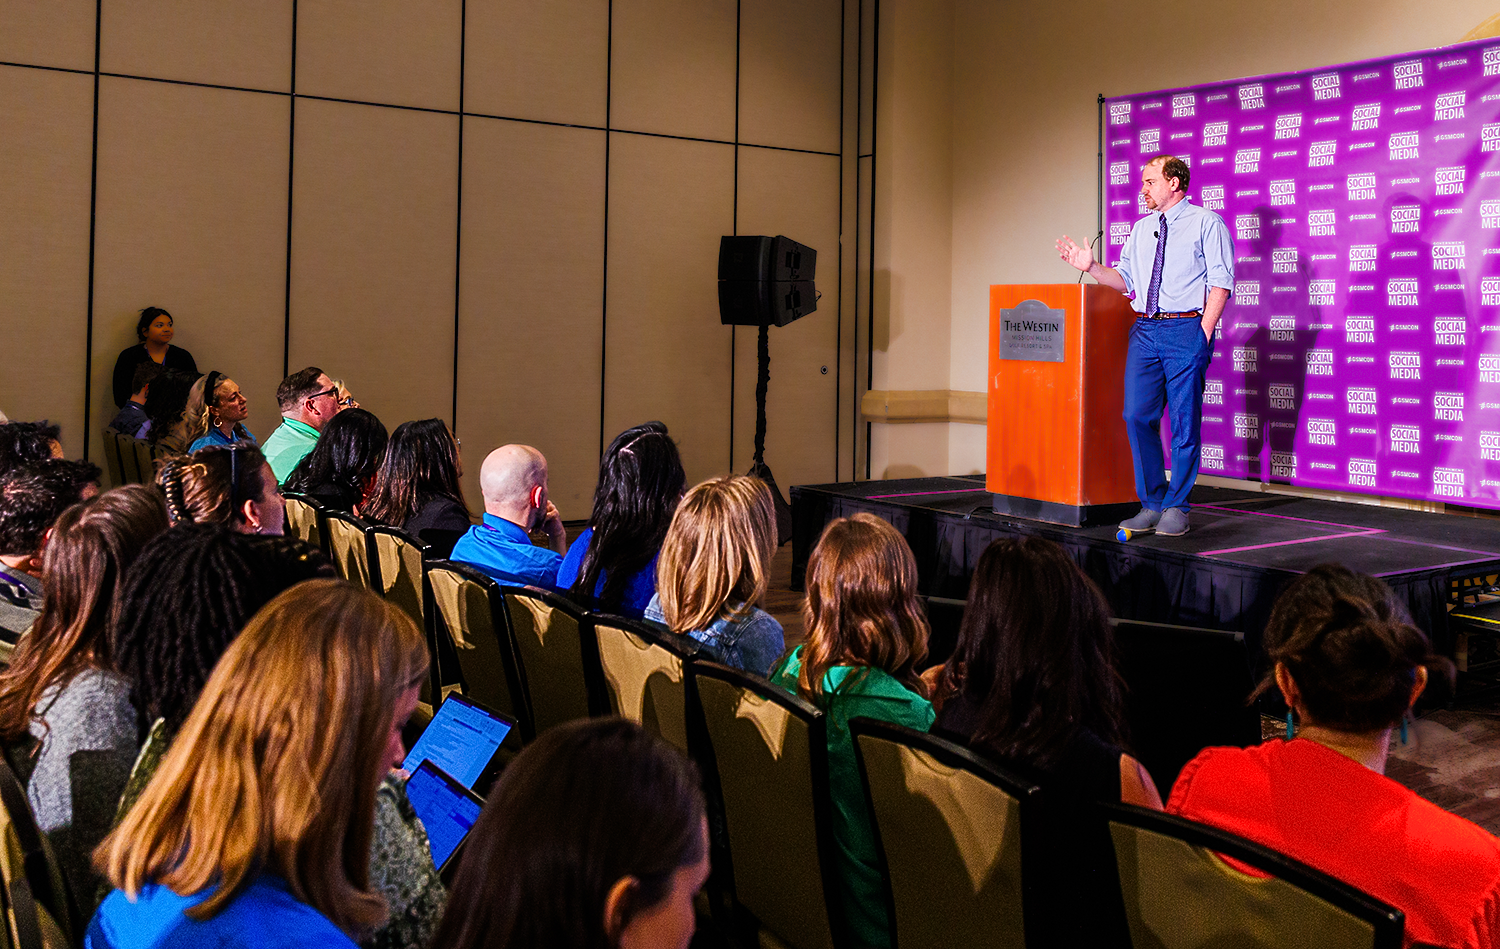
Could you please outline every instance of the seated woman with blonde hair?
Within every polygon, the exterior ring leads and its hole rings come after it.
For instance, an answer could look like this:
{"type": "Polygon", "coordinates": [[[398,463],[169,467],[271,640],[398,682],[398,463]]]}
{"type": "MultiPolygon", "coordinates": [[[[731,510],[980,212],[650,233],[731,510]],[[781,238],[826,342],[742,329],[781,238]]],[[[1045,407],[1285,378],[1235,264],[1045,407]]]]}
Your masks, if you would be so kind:
{"type": "Polygon", "coordinates": [[[774,683],[818,706],[826,713],[830,788],[840,883],[837,894],[857,946],[889,947],[891,938],[873,826],[847,725],[853,717],[871,718],[927,732],[935,715],[915,668],[926,655],[930,628],[917,597],[917,567],[907,541],[887,522],[867,512],[830,522],[812,553],[807,568],[806,641],[777,665],[770,677],[774,683]]]}
{"type": "Polygon", "coordinates": [[[754,477],[731,476],[709,480],[692,488],[677,507],[664,538],[657,566],[656,593],[647,605],[644,617],[701,643],[716,661],[763,676],[786,649],[782,626],[759,606],[767,588],[770,562],[776,547],[773,499],[766,483],[754,477]]]}
{"type": "Polygon", "coordinates": [[[377,786],[405,757],[400,730],[415,708],[428,662],[424,637],[405,614],[368,591],[334,580],[312,580],[290,589],[268,604],[231,643],[144,794],[95,854],[97,864],[116,888],[103,902],[84,938],[88,949],[199,945],[221,947],[347,947],[386,919],[386,902],[369,884],[370,854],[377,786]]]}
{"type": "Polygon", "coordinates": [[[1327,873],[1404,912],[1406,942],[1472,949],[1500,944],[1500,841],[1479,827],[1422,798],[1383,775],[1393,733],[1433,677],[1453,678],[1452,663],[1434,653],[1385,582],[1327,563],[1296,578],[1277,599],[1262,640],[1272,668],[1256,694],[1277,688],[1301,723],[1294,738],[1272,740],[1247,748],[1205,748],[1177,777],[1167,811],[1236,833],[1327,873]]]}

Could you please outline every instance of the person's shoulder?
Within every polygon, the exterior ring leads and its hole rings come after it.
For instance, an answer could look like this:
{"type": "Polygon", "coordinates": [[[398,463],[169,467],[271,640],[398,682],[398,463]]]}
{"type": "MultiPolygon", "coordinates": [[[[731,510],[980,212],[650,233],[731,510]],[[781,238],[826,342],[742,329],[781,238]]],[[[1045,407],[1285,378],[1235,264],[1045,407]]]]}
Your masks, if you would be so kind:
{"type": "Polygon", "coordinates": [[[299,949],[303,947],[354,947],[354,941],[313,907],[296,899],[283,882],[263,877],[257,880],[211,920],[227,938],[223,945],[244,949],[299,949]]]}

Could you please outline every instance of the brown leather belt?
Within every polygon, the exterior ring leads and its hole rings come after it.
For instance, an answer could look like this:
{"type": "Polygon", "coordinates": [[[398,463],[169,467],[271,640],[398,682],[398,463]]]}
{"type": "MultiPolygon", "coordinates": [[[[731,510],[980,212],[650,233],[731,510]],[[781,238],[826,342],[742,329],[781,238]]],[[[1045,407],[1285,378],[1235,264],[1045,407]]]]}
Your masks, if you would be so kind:
{"type": "Polygon", "coordinates": [[[1161,320],[1195,318],[1201,318],[1201,311],[1198,310],[1185,312],[1159,312],[1153,315],[1139,314],[1139,318],[1151,320],[1161,320]]]}

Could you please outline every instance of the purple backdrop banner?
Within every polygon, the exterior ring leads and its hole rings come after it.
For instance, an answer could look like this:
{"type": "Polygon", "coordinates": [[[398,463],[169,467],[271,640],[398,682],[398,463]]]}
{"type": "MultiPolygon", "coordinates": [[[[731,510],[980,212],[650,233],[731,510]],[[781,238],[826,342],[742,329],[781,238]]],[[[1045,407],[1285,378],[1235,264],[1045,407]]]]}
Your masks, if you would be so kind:
{"type": "Polygon", "coordinates": [[[1114,265],[1133,222],[1147,213],[1138,193],[1143,160],[1164,151],[1189,163],[1193,201],[1222,215],[1235,240],[1236,287],[1221,324],[1204,401],[1202,473],[1500,508],[1500,43],[1492,40],[1345,66],[1107,99],[1105,255],[1114,265]]]}

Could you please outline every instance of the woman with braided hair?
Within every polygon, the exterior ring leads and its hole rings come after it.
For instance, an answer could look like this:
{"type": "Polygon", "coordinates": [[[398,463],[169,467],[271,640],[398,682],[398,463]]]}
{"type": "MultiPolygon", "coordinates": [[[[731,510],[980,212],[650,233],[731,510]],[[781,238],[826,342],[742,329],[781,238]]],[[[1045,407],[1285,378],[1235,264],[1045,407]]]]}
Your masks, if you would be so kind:
{"type": "Polygon", "coordinates": [[[88,910],[99,879],[90,866],[89,854],[110,829],[117,802],[139,748],[129,682],[117,672],[106,636],[109,621],[117,609],[124,575],[149,541],[168,527],[159,493],[147,485],[126,485],[70,507],[53,523],[41,566],[44,604],[31,631],[20,639],[7,669],[0,673],[0,739],[27,784],[27,796],[41,830],[46,833],[71,888],[88,910]]]}
{"type": "MultiPolygon", "coordinates": [[[[288,588],[308,579],[333,577],[332,565],[314,548],[294,538],[246,535],[217,524],[189,524],[168,530],[143,551],[127,578],[109,640],[118,666],[130,681],[141,741],[148,743],[121,799],[120,816],[130,811],[194,706],[225,650],[260,609],[288,588]]],[[[403,780],[389,777],[378,787],[369,879],[390,904],[390,920],[363,941],[366,947],[399,949],[425,947],[447,898],[431,859],[426,835],[406,798],[403,780]]]]}
{"type": "Polygon", "coordinates": [[[170,519],[174,526],[192,523],[225,525],[243,533],[281,535],[285,527],[285,507],[275,476],[261,451],[253,444],[236,443],[199,449],[190,456],[169,458],[160,464],[157,480],[165,496],[170,519]]]}
{"type": "Polygon", "coordinates": [[[1178,776],[1166,810],[1246,837],[1327,873],[1406,913],[1405,942],[1474,949],[1500,943],[1500,841],[1475,825],[1423,799],[1383,775],[1392,736],[1433,676],[1451,680],[1453,664],[1436,655],[1385,582],[1327,563],[1293,580],[1276,601],[1263,638],[1271,669],[1256,695],[1277,688],[1301,723],[1294,736],[1247,748],[1205,748],[1178,776]]]}

